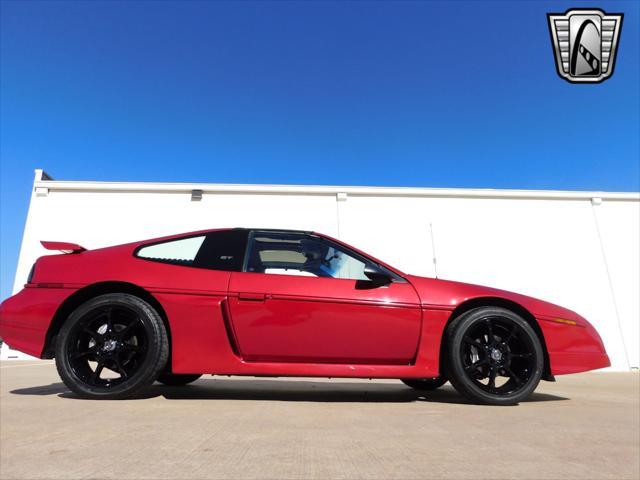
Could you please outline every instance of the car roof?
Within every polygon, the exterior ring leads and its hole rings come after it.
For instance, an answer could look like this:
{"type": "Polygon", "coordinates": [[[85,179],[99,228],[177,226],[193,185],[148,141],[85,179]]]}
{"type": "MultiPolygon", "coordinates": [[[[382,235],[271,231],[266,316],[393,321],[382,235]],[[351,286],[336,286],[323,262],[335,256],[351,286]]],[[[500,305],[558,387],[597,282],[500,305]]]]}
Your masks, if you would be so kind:
{"type": "Polygon", "coordinates": [[[240,230],[265,232],[280,233],[288,233],[309,234],[313,234],[316,232],[306,230],[286,229],[259,228],[237,227],[232,230],[240,230]]]}

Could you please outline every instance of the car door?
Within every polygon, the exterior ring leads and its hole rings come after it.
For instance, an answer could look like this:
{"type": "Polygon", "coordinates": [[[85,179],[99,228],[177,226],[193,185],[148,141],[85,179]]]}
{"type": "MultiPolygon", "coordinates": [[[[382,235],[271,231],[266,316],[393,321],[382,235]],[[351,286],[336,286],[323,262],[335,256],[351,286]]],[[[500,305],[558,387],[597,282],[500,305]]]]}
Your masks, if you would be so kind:
{"type": "Polygon", "coordinates": [[[422,321],[417,293],[410,283],[382,267],[330,240],[310,234],[285,232],[254,231],[250,236],[243,272],[232,272],[228,291],[230,314],[235,335],[243,358],[248,361],[383,364],[409,364],[416,354],[422,321]],[[363,275],[366,266],[383,270],[393,280],[386,285],[376,284],[363,275]]]}

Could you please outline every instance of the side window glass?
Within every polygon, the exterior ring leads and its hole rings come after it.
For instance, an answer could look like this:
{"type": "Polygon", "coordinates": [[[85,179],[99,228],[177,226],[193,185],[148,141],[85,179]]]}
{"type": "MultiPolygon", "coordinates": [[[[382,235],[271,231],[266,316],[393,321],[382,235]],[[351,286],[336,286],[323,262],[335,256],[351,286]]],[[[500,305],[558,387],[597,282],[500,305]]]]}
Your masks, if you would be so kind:
{"type": "Polygon", "coordinates": [[[364,271],[366,265],[366,260],[347,252],[338,246],[323,239],[303,234],[255,232],[247,264],[247,271],[271,274],[310,276],[342,279],[367,280],[364,271]]]}
{"type": "Polygon", "coordinates": [[[329,246],[324,258],[319,267],[321,269],[332,277],[344,279],[366,280],[367,278],[364,274],[366,263],[354,257],[335,247],[329,246]]]}
{"type": "Polygon", "coordinates": [[[195,259],[205,239],[204,235],[200,236],[174,240],[152,245],[146,246],[137,251],[137,257],[182,265],[193,265],[195,259]]]}
{"type": "Polygon", "coordinates": [[[275,274],[317,276],[306,270],[305,266],[307,259],[302,249],[301,241],[303,236],[299,234],[290,234],[268,233],[256,232],[253,237],[252,244],[247,262],[247,271],[251,272],[275,274]]]}

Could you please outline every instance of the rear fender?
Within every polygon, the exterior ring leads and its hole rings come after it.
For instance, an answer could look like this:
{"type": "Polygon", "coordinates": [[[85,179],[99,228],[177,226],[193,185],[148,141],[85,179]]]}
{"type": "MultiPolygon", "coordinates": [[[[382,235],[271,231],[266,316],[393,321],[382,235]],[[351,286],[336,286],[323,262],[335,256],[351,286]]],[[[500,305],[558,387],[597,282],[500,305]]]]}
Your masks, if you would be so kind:
{"type": "Polygon", "coordinates": [[[55,344],[57,335],[63,324],[72,312],[78,307],[90,299],[100,295],[111,293],[128,293],[136,296],[146,301],[156,310],[163,320],[169,339],[171,346],[171,334],[167,317],[164,309],[160,302],[150,293],[146,290],[133,284],[125,282],[109,281],[92,284],[76,291],[67,297],[58,308],[53,316],[51,323],[47,331],[43,349],[41,354],[41,358],[53,358],[55,350],[55,344]]]}

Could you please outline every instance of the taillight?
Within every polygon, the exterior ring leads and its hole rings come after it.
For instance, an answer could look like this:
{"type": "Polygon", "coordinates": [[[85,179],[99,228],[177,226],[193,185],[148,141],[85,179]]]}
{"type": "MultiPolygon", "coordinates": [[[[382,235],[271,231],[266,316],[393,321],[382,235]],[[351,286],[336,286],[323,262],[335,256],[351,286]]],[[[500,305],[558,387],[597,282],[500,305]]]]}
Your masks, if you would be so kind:
{"type": "Polygon", "coordinates": [[[27,283],[30,284],[32,283],[33,275],[34,277],[35,268],[36,264],[34,262],[33,266],[32,266],[27,279],[27,283]]]}

